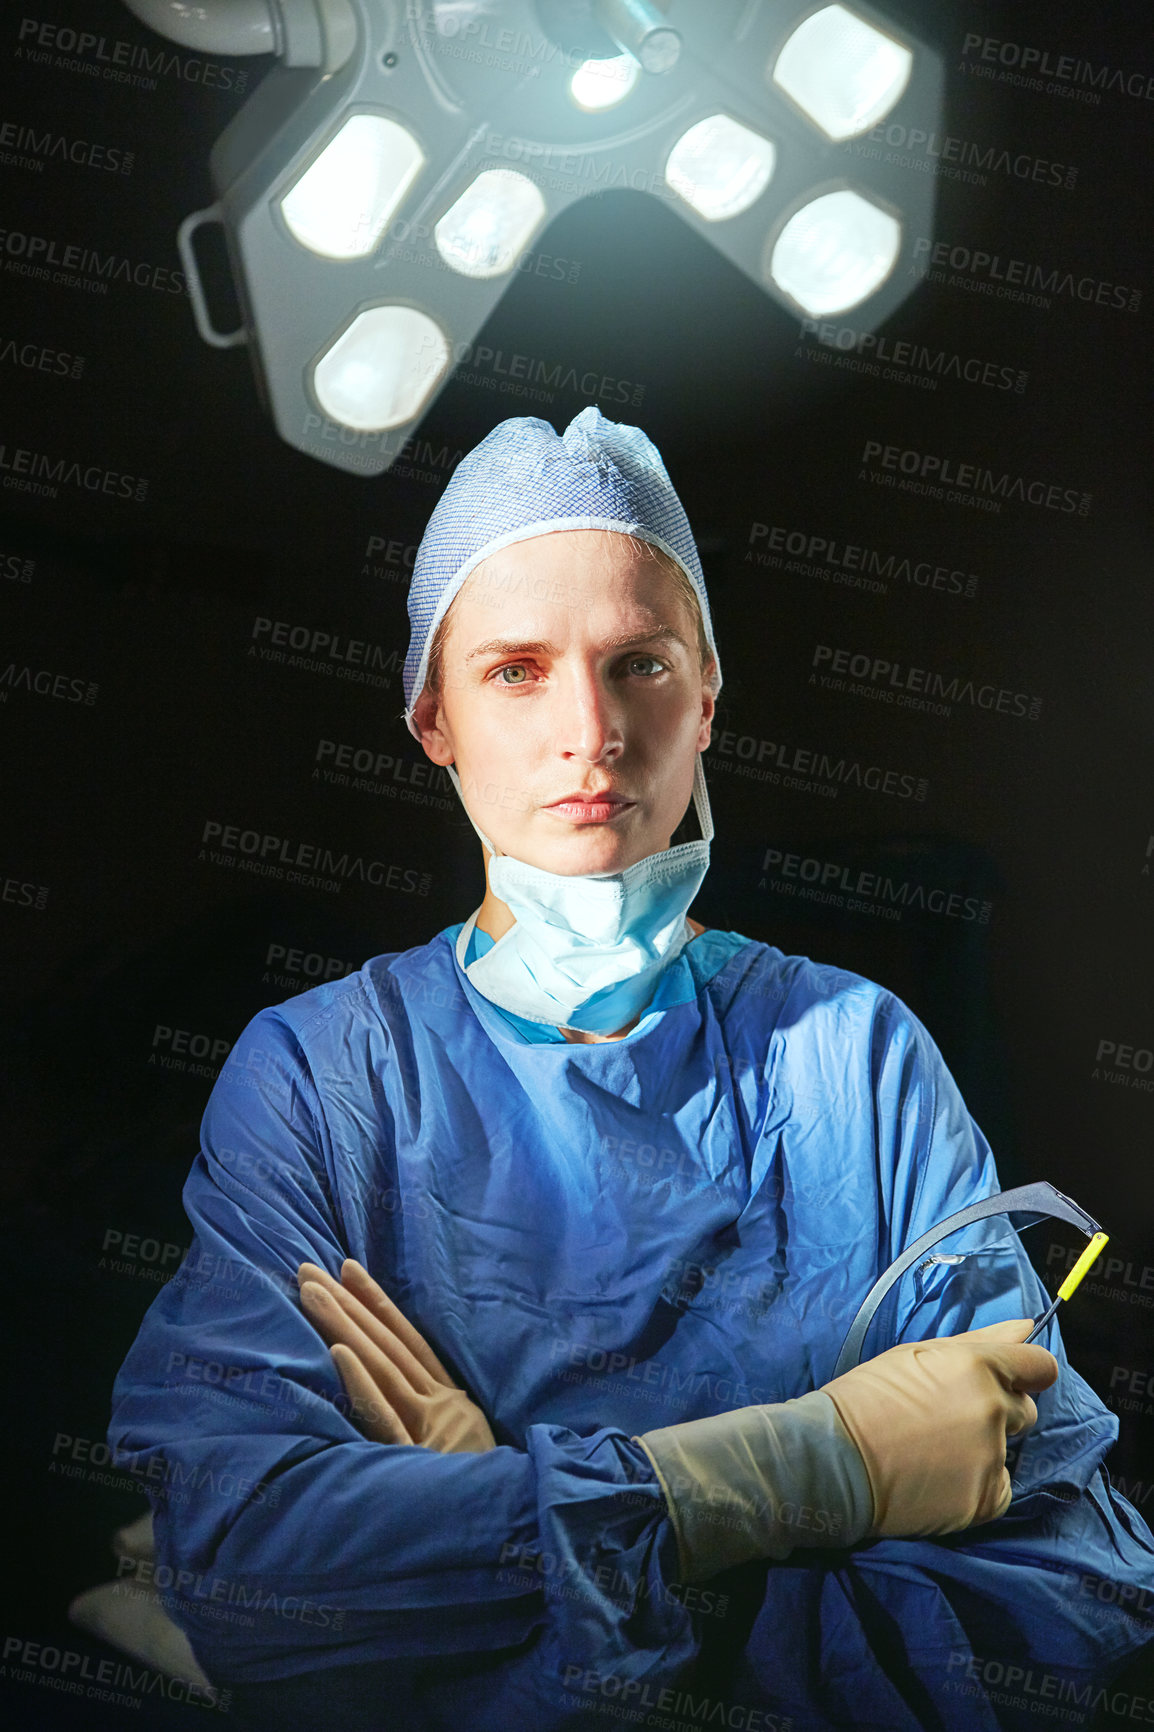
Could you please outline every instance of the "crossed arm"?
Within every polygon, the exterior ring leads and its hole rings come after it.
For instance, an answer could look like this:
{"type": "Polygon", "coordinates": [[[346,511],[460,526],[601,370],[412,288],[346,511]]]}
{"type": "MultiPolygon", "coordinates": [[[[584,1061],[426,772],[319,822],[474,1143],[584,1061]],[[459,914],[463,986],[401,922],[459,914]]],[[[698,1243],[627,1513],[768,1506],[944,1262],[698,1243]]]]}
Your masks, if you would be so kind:
{"type": "MultiPolygon", "coordinates": [[[[599,1414],[600,1430],[531,1421],[496,1448],[484,1416],[376,1285],[345,1262],[349,1251],[371,1267],[387,1234],[370,1235],[328,1123],[341,1101],[322,1102],[289,1031],[264,1014],[244,1038],[206,1113],[204,1146],[184,1194],[196,1241],[183,1270],[159,1295],[117,1383],[110,1443],[156,1493],[159,1561],[182,1584],[170,1606],[210,1676],[228,1684],[387,1658],[401,1671],[430,1667],[430,1692],[449,1690],[438,1656],[469,1653],[487,1682],[463,1712],[476,1726],[509,1725],[531,1697],[534,1725],[569,1724],[558,1692],[573,1673],[623,1688],[681,1679],[709,1632],[669,1586],[684,1581],[666,1490],[641,1444],[599,1414]],[[285,1596],[316,1608],[307,1619],[284,1616],[285,1596]]],[[[1083,1680],[1115,1670],[1154,1630],[1154,1554],[1141,1520],[1112,1493],[1100,1466],[1111,1422],[1071,1368],[1065,1368],[1024,1451],[1013,1506],[1001,1521],[929,1543],[905,1539],[794,1554],[772,1566],[755,1591],[765,1602],[730,1687],[755,1704],[783,1701],[807,1725],[857,1712],[864,1679],[883,1701],[874,1721],[892,1728],[927,1724],[925,1714],[884,1693],[945,1687],[981,1655],[1061,1658],[1083,1680]],[[1089,1597],[1099,1580],[1118,1606],[1089,1597]]],[[[986,1179],[959,1111],[926,1152],[920,1211],[942,1214],[986,1179]]],[[[1004,1435],[1031,1417],[1029,1388],[1001,1386],[990,1409],[995,1474],[977,1489],[1001,1507],[1004,1435]]],[[[908,1333],[967,1324],[974,1311],[935,1303],[908,1333]]],[[[948,1342],[925,1340],[896,1351],[941,1366],[948,1342]]],[[[921,1217],[887,1195],[884,1206],[908,1238],[921,1217]]],[[[919,1419],[940,1438],[950,1428],[931,1400],[919,1419]]]]}
{"type": "MultiPolygon", "coordinates": [[[[700,1579],[755,1557],[784,1557],[798,1545],[828,1543],[829,1525],[807,1535],[780,1520],[780,1505],[808,1500],[839,1517],[835,1529],[845,1545],[865,1537],[950,1533],[1004,1514],[1013,1494],[1006,1462],[1006,1440],[1033,1427],[1038,1413],[1030,1392],[1046,1388],[1058,1377],[1058,1364],[1047,1350],[1021,1345],[1029,1319],[996,1324],[955,1337],[898,1345],[806,1397],[769,1407],[745,1408],[665,1428],[639,1439],[653,1461],[676,1527],[686,1579],[700,1579]],[[718,1504],[725,1533],[716,1534],[718,1504]]],[[[301,1263],[297,1275],[304,1310],[327,1344],[362,1434],[384,1445],[417,1445],[444,1453],[481,1452],[496,1446],[485,1414],[451,1378],[433,1350],[359,1262],[346,1258],[339,1282],[316,1264],[301,1263]]]]}
{"type": "MultiPolygon", "coordinates": [[[[846,1724],[844,1715],[883,1712],[890,1727],[965,1725],[970,1732],[1032,1725],[1032,1700],[998,1687],[1008,1677],[1027,1679],[1026,1666],[1008,1664],[1030,1626],[1010,1633],[1007,1647],[982,1648],[977,1600],[969,1602],[974,1625],[960,1644],[942,1651],[925,1590],[942,1597],[953,1569],[948,1549],[929,1567],[912,1544],[867,1548],[856,1571],[848,1551],[844,1570],[831,1555],[797,1552],[769,1572],[761,1615],[731,1686],[799,1714],[799,1723],[846,1724]],[[798,1632],[832,1617],[845,1647],[844,1676],[870,1679],[867,1703],[842,1695],[838,1673],[813,1686],[796,1648],[798,1632]],[[840,1607],[843,1593],[856,1609],[848,1624],[840,1607]]],[[[1019,1343],[1032,1324],[1024,1320],[889,1349],[847,1375],[852,1386],[839,1407],[851,1419],[870,1481],[870,1537],[953,1532],[1003,1513],[1011,1500],[1005,1463],[1006,1437],[1032,1428],[1038,1412],[1028,1390],[1047,1387],[1059,1373],[1052,1355],[1019,1343]]],[[[361,1431],[378,1443],[418,1445],[441,1452],[483,1452],[495,1447],[488,1420],[361,1264],[346,1258],[338,1281],[310,1262],[297,1270],[303,1309],[328,1345],[361,1431]]],[[[1063,1572],[1046,1582],[1044,1569],[1018,1588],[1036,1597],[1042,1626],[1068,1630],[1069,1668],[1048,1657],[1039,1675],[1044,1692],[1075,1705],[1098,1701],[1082,1613],[1071,1607],[1063,1572]]],[[[707,1465],[733,1475],[723,1494],[738,1502],[750,1438],[726,1429],[738,1415],[723,1415],[670,1428],[686,1437],[691,1476],[697,1449],[707,1465]]],[[[678,1537],[684,1582],[695,1580],[687,1560],[686,1479],[670,1494],[670,1456],[651,1452],[678,1537]]],[[[1085,1493],[1079,1509],[1087,1540],[1094,1525],[1119,1519],[1106,1479],[1085,1493]]],[[[764,1466],[771,1503],[774,1465],[788,1478],[792,1468],[769,1448],[764,1466]]],[[[716,1564],[717,1536],[708,1530],[695,1561],[716,1564]]],[[[571,1665],[587,1690],[602,1676],[571,1665]]],[[[1005,1564],[1022,1566],[1010,1532],[1005,1564]]],[[[1099,1668],[1109,1645],[1104,1627],[1097,1633],[1099,1668]]],[[[958,1581],[960,1607],[974,1590],[958,1581]]],[[[764,1546],[760,1555],[787,1558],[790,1547],[778,1553],[764,1546]]]]}

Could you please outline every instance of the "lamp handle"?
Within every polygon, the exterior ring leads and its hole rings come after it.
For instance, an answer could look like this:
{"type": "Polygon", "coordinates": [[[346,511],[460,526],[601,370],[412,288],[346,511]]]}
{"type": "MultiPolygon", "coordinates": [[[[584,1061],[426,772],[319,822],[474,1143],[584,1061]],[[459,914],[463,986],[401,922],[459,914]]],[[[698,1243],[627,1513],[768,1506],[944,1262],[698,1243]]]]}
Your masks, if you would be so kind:
{"type": "Polygon", "coordinates": [[[247,343],[248,334],[243,324],[233,331],[227,333],[218,331],[212,321],[192,243],[193,237],[199,228],[213,222],[223,225],[223,206],[217,204],[191,214],[182,221],[177,232],[177,243],[187,280],[194,318],[201,338],[213,348],[226,349],[247,343]]]}

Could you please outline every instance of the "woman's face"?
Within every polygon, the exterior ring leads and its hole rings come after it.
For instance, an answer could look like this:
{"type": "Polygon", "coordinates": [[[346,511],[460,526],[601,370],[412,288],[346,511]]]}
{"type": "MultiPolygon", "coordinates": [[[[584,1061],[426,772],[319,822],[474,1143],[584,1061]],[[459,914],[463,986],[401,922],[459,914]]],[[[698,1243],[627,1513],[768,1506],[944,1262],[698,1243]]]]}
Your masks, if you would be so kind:
{"type": "Polygon", "coordinates": [[[468,812],[499,851],[552,873],[569,874],[617,871],[666,848],[691,799],[696,757],[708,744],[715,699],[698,661],[696,624],[666,571],[638,555],[625,535],[598,530],[555,531],[510,545],[487,558],[468,577],[447,614],[440,694],[424,691],[414,713],[426,752],[438,765],[456,764],[468,812]]]}

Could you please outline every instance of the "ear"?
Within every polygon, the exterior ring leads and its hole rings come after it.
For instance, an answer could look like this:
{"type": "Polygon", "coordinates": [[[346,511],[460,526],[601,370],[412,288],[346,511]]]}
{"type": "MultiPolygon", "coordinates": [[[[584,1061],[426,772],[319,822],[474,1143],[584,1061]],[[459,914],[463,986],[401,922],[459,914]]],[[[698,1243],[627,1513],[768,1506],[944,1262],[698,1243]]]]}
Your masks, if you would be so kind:
{"type": "Polygon", "coordinates": [[[444,767],[454,763],[455,753],[447,729],[442,707],[438,697],[426,686],[414,706],[413,719],[418,730],[422,746],[428,757],[436,764],[444,767]]]}

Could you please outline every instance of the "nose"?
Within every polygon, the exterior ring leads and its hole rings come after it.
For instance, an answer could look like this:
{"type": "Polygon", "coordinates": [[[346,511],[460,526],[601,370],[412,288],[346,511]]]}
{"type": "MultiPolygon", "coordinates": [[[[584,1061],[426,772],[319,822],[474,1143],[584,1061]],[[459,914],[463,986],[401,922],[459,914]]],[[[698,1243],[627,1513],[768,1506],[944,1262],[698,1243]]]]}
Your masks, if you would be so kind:
{"type": "Polygon", "coordinates": [[[619,759],[624,749],[623,721],[620,704],[594,666],[580,665],[567,668],[563,679],[557,683],[557,696],[559,705],[558,736],[562,756],[594,764],[610,765],[619,759]]]}

